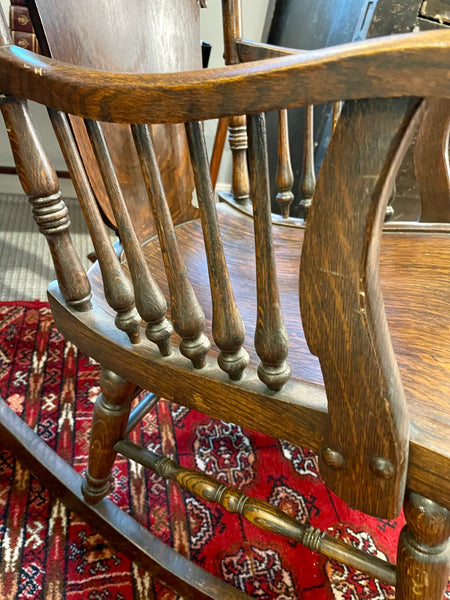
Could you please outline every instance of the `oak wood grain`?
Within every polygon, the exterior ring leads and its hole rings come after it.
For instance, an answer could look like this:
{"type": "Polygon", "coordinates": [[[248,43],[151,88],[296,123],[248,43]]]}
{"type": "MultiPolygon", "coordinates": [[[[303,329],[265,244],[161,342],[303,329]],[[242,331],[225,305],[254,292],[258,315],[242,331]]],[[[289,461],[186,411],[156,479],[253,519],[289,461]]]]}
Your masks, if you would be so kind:
{"type": "Polygon", "coordinates": [[[113,73],[73,66],[33,54],[13,46],[0,48],[0,86],[4,93],[11,93],[19,97],[25,96],[56,109],[97,120],[127,123],[172,123],[221,117],[347,99],[378,97],[419,96],[450,97],[450,82],[446,67],[450,50],[450,32],[443,30],[375,39],[260,62],[185,73],[142,74],[113,73]]]}
{"type": "MultiPolygon", "coordinates": [[[[121,373],[125,369],[140,386],[200,410],[241,424],[319,451],[325,427],[327,410],[322,376],[318,359],[309,352],[302,329],[298,297],[298,275],[304,228],[283,225],[274,226],[273,233],[281,301],[290,344],[289,362],[293,379],[285,385],[281,393],[268,395],[256,377],[258,358],[253,347],[253,340],[256,317],[256,279],[254,265],[254,246],[252,219],[222,203],[217,206],[225,253],[238,308],[246,326],[245,348],[250,355],[250,365],[240,386],[226,382],[226,378],[215,365],[217,350],[213,344],[206,368],[194,377],[176,351],[171,360],[158,364],[153,351],[144,344],[131,350],[119,332],[112,332],[114,313],[103,301],[100,276],[95,264],[90,272],[96,310],[103,314],[102,319],[95,319],[95,327],[102,339],[101,348],[95,349],[95,357],[111,369],[121,373]],[[236,399],[233,407],[226,399],[228,392],[236,399]],[[118,349],[108,336],[121,345],[118,349]],[[285,418],[279,419],[280,410],[285,418]]],[[[433,233],[428,224],[415,224],[414,228],[399,227],[400,231],[385,232],[382,239],[380,277],[389,328],[402,380],[411,421],[409,462],[407,485],[450,509],[450,444],[447,433],[450,426],[450,350],[448,342],[449,286],[450,230],[442,226],[433,233]]],[[[200,224],[195,221],[177,228],[178,243],[186,261],[187,270],[206,317],[205,332],[211,340],[211,301],[208,291],[208,275],[200,224]]],[[[93,338],[88,326],[78,321],[58,304],[53,286],[50,298],[58,326],[86,350],[91,348],[93,338]]],[[[158,244],[152,240],[145,249],[147,260],[153,265],[155,277],[166,295],[168,291],[158,244]]]]}

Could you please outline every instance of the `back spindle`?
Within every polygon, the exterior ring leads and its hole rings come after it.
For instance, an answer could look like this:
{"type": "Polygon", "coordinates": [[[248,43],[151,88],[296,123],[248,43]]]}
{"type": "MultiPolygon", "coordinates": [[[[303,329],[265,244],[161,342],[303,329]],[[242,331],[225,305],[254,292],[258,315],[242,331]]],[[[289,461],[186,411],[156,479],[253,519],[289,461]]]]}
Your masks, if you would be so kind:
{"type": "MultiPolygon", "coordinates": [[[[1,109],[8,134],[20,182],[31,203],[34,218],[41,232],[47,239],[61,292],[67,303],[77,310],[84,311],[90,308],[91,289],[87,276],[72,242],[69,230],[70,222],[68,210],[62,198],[56,173],[48,158],[35,128],[30,118],[26,101],[2,96],[1,109]]],[[[0,45],[11,45],[12,41],[3,11],[0,6],[0,45]]]]}
{"type": "Polygon", "coordinates": [[[140,318],[135,307],[133,288],[125,274],[111,242],[102,218],[74,139],[67,115],[63,113],[49,109],[49,114],[82,209],[85,217],[102,275],[105,297],[109,305],[117,313],[115,321],[116,326],[127,333],[132,343],[138,343],[140,338],[139,333],[140,318]]]}
{"type": "Polygon", "coordinates": [[[146,125],[132,125],[132,131],[151,205],[159,239],[171,300],[171,316],[175,330],[181,338],[180,347],[180,352],[190,360],[195,368],[202,368],[205,363],[205,358],[211,344],[203,332],[205,317],[191,284],[182,258],[179,250],[175,230],[166,198],[156,156],[149,129],[146,125]]]}
{"type": "Polygon", "coordinates": [[[305,134],[303,160],[303,169],[300,187],[301,191],[301,200],[300,205],[303,209],[305,220],[307,217],[311,205],[316,183],[314,157],[314,108],[312,104],[305,107],[306,114],[305,117],[305,134]]]}
{"type": "Polygon", "coordinates": [[[245,336],[244,324],[236,305],[223,249],[213,191],[208,165],[207,151],[203,134],[202,125],[198,122],[187,123],[186,128],[198,199],[204,240],[207,258],[213,308],[212,327],[213,338],[220,351],[218,362],[219,366],[234,380],[240,379],[249,361],[248,353],[242,347],[245,336]]]}
{"type": "Polygon", "coordinates": [[[166,317],[167,304],[163,294],[150,272],[134,229],[112,161],[102,129],[98,122],[86,119],[86,127],[108,194],[114,214],[130,272],[135,294],[136,304],[139,313],[147,324],[146,333],[148,339],[157,344],[162,356],[168,356],[171,352],[170,338],[173,332],[172,326],[166,317]]]}
{"type": "Polygon", "coordinates": [[[283,218],[289,218],[290,207],[294,198],[292,191],[294,180],[291,162],[289,143],[288,126],[288,114],[286,108],[279,112],[278,147],[278,163],[276,180],[279,191],[275,197],[280,206],[283,218]]]}
{"type": "Polygon", "coordinates": [[[257,303],[257,319],[255,331],[255,349],[261,361],[258,370],[259,378],[271,389],[280,390],[290,377],[290,368],[286,361],[289,348],[289,342],[281,309],[272,238],[272,226],[266,138],[265,118],[263,114],[248,116],[250,189],[253,207],[256,263],[257,303]]]}
{"type": "MultiPolygon", "coordinates": [[[[229,143],[232,154],[232,192],[234,199],[238,204],[245,205],[249,204],[249,181],[247,160],[248,138],[247,140],[246,117],[241,115],[234,115],[229,118],[229,143]]],[[[243,31],[242,24],[242,13],[241,0],[222,0],[223,29],[224,39],[224,56],[226,65],[238,64],[240,59],[236,45],[236,40],[242,38],[243,31]]]]}

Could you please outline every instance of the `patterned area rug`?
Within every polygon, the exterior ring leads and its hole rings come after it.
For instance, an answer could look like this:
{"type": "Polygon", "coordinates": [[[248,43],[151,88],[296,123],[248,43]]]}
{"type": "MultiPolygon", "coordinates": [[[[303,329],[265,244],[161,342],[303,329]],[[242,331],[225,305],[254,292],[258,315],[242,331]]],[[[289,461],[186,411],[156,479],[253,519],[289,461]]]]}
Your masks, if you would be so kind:
{"type": "MultiPolygon", "coordinates": [[[[239,518],[189,495],[134,463],[119,458],[114,469],[116,485],[111,498],[159,537],[211,572],[258,599],[299,600],[351,600],[359,598],[382,600],[394,598],[392,589],[359,573],[280,538],[262,532],[239,518]]],[[[377,555],[395,561],[395,548],[402,521],[388,522],[364,516],[350,509],[324,486],[318,473],[316,456],[310,452],[167,402],[162,400],[132,433],[130,439],[174,457],[187,467],[198,468],[249,494],[269,501],[300,521],[306,521],[377,555]]],[[[5,600],[69,599],[74,600],[170,600],[178,597],[155,581],[86,525],[81,516],[71,513],[58,501],[51,501],[48,492],[14,458],[8,450],[0,448],[0,597],[5,600]]],[[[80,472],[85,470],[91,412],[98,392],[99,366],[65,341],[54,325],[48,304],[24,303],[0,303],[0,393],[14,410],[51,446],[80,472]]]]}

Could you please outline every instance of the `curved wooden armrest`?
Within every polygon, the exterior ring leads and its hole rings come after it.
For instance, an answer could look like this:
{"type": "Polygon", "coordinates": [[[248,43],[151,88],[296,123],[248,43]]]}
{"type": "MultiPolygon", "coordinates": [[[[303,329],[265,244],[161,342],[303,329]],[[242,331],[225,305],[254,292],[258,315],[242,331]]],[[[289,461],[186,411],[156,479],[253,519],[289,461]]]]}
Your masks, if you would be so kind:
{"type": "Polygon", "coordinates": [[[3,46],[0,50],[0,88],[3,93],[28,98],[58,110],[96,120],[129,123],[165,123],[201,120],[235,114],[243,114],[339,100],[376,97],[421,96],[450,97],[450,80],[447,67],[450,50],[450,33],[446,31],[428,32],[381,38],[241,65],[233,65],[218,69],[166,74],[143,74],[113,73],[79,67],[41,57],[15,46],[3,46]]]}

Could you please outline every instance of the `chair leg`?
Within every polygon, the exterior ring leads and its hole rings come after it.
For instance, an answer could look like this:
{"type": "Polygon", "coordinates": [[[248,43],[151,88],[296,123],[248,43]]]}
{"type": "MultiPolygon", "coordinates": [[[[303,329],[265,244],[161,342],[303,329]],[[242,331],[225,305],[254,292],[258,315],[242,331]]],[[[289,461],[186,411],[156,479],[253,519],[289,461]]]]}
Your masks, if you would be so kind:
{"type": "Polygon", "coordinates": [[[448,582],[450,562],[450,511],[430,500],[414,492],[407,492],[404,508],[407,523],[401,533],[399,543],[397,557],[397,575],[396,600],[442,600],[448,582]]]}
{"type": "Polygon", "coordinates": [[[111,484],[111,471],[117,453],[113,449],[115,443],[121,439],[127,425],[131,404],[132,395],[136,387],[111,371],[103,368],[100,379],[101,392],[97,398],[94,410],[90,442],[88,466],[82,488],[83,495],[88,503],[93,504],[99,501],[110,492],[111,484]]]}

